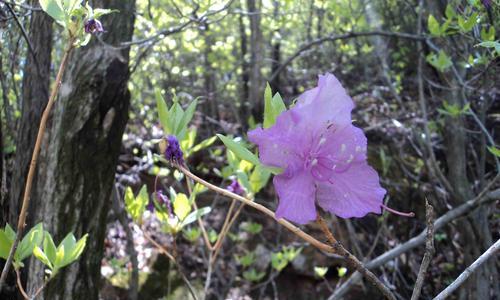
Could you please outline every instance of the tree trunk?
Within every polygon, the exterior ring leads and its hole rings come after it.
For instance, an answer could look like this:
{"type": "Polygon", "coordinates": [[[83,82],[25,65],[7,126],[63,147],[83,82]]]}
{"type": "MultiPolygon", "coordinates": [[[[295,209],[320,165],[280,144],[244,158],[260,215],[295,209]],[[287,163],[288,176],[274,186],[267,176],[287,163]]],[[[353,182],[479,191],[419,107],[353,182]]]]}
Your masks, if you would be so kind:
{"type": "MultiPolygon", "coordinates": [[[[455,206],[462,204],[469,199],[473,199],[473,193],[470,182],[467,176],[467,136],[465,130],[465,124],[463,116],[453,117],[446,117],[445,137],[446,153],[448,172],[448,179],[456,195],[453,200],[455,206]]],[[[464,249],[465,265],[467,266],[471,264],[493,243],[491,232],[488,225],[488,215],[486,207],[480,207],[470,214],[469,218],[459,221],[464,249]]],[[[489,262],[485,263],[483,267],[478,269],[471,277],[460,293],[460,299],[490,299],[490,284],[495,284],[495,279],[498,275],[494,259],[489,262]]],[[[458,91],[448,93],[446,98],[449,104],[463,107],[464,104],[458,91]]]]}
{"type": "Polygon", "coordinates": [[[260,26],[261,20],[260,12],[261,2],[260,0],[247,0],[251,32],[250,39],[250,49],[251,53],[250,64],[251,69],[250,73],[249,102],[253,116],[260,120],[262,119],[263,105],[263,94],[262,92],[264,88],[262,79],[261,66],[263,57],[262,52],[262,34],[260,26]]]}
{"type": "MultiPolygon", "coordinates": [[[[45,228],[52,233],[56,243],[60,242],[68,232],[73,232],[78,238],[88,232],[89,236],[85,252],[78,261],[62,270],[48,286],[41,298],[53,300],[72,299],[98,300],[101,261],[103,252],[107,213],[110,208],[110,197],[122,136],[128,117],[130,94],[127,90],[129,49],[119,51],[104,45],[93,38],[93,42],[88,46],[75,50],[70,58],[59,97],[51,114],[51,120],[41,150],[37,177],[38,183],[32,197],[35,212],[29,217],[33,220],[43,221],[45,228]]],[[[135,0],[102,0],[92,3],[97,7],[111,8],[120,11],[103,18],[104,27],[106,31],[103,35],[104,42],[114,45],[131,39],[133,31],[135,0]]],[[[28,279],[28,289],[32,291],[43,283],[43,265],[37,262],[31,264],[28,279]]]]}
{"type": "MultiPolygon", "coordinates": [[[[241,75],[241,90],[242,96],[240,99],[240,116],[242,120],[248,120],[249,114],[249,81],[250,67],[246,57],[248,52],[248,41],[246,31],[246,27],[244,21],[243,14],[239,14],[238,20],[239,24],[240,41],[241,67],[242,70],[241,75]]],[[[244,126],[245,124],[241,124],[244,126]]]]}

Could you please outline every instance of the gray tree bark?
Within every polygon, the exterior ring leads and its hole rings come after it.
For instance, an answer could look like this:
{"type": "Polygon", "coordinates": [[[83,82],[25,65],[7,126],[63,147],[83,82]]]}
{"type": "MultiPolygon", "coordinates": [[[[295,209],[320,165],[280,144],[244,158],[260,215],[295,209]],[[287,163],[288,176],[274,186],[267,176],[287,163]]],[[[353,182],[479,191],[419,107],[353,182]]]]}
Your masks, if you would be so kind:
{"type": "MultiPolygon", "coordinates": [[[[127,81],[129,77],[129,49],[116,50],[94,39],[89,46],[74,50],[65,74],[59,97],[51,115],[51,120],[42,145],[37,176],[37,184],[32,196],[33,212],[29,219],[43,221],[46,229],[51,232],[56,242],[60,242],[68,232],[72,232],[78,237],[89,234],[86,248],[80,260],[62,270],[50,283],[40,299],[60,300],[65,299],[74,299],[97,300],[101,280],[100,269],[103,250],[107,213],[111,206],[110,199],[122,136],[128,117],[130,94],[127,88],[127,81]]],[[[120,12],[104,17],[102,21],[106,31],[102,36],[105,43],[115,45],[131,39],[133,32],[135,0],[101,0],[93,2],[93,6],[116,9],[120,12]]],[[[38,261],[30,264],[28,276],[28,290],[32,291],[43,284],[43,267],[38,261]]]]}

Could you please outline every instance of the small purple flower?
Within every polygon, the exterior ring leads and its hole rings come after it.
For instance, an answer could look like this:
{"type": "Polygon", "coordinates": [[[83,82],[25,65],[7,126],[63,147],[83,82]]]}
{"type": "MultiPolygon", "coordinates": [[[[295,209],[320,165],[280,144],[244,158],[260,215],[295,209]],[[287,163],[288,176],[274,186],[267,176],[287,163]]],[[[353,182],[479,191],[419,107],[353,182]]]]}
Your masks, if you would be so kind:
{"type": "Polygon", "coordinates": [[[242,196],[245,194],[245,190],[244,190],[236,179],[232,179],[232,181],[230,185],[226,187],[226,191],[227,190],[238,195],[242,196]]]}
{"type": "Polygon", "coordinates": [[[181,164],[183,164],[184,160],[183,159],[183,153],[180,147],[180,145],[176,137],[172,135],[169,135],[166,140],[167,140],[167,146],[165,152],[165,156],[167,160],[181,164]]]}
{"type": "Polygon", "coordinates": [[[481,0],[482,3],[484,7],[488,10],[491,8],[491,0],[481,0]]]}
{"type": "MultiPolygon", "coordinates": [[[[173,213],[170,200],[161,190],[155,193],[157,203],[161,206],[166,208],[169,214],[169,216],[173,216],[173,213]]],[[[154,208],[154,203],[153,206],[154,208]]]]}
{"type": "Polygon", "coordinates": [[[316,203],[324,209],[342,218],[361,217],[371,212],[381,214],[382,201],[387,191],[380,186],[377,172],[367,164],[366,150],[367,140],[362,130],[352,125],[351,114],[354,104],[336,77],[330,73],[319,77],[318,86],[302,94],[294,107],[282,113],[272,127],[266,129],[258,128],[247,133],[250,141],[258,145],[261,161],[266,165],[282,168],[285,172],[274,177],[273,182],[279,198],[279,203],[276,213],[277,217],[303,224],[316,219],[316,203]]]}
{"type": "Polygon", "coordinates": [[[84,25],[84,29],[86,33],[94,34],[97,33],[104,32],[103,26],[102,26],[101,22],[95,19],[90,19],[86,20],[84,25]]]}

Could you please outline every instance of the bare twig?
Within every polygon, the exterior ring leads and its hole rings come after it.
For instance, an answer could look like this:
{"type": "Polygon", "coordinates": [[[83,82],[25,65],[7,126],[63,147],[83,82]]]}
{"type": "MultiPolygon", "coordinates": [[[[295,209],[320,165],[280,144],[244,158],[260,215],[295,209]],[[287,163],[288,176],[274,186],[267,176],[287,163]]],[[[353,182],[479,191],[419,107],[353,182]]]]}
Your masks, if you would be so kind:
{"type": "Polygon", "coordinates": [[[188,279],[182,270],[180,265],[176,259],[171,255],[167,249],[156,241],[151,237],[143,230],[143,234],[146,239],[150,242],[157,248],[159,252],[163,254],[173,262],[178,270],[179,274],[180,274],[182,279],[185,283],[190,293],[194,300],[198,300],[198,299],[195,292],[193,287],[188,279]]]}
{"type": "Polygon", "coordinates": [[[21,278],[19,270],[16,268],[15,267],[15,271],[17,279],[17,284],[20,291],[22,295],[26,300],[30,300],[30,298],[23,287],[21,280],[21,278]]]}
{"type": "Polygon", "coordinates": [[[420,296],[426,273],[431,261],[435,251],[434,244],[434,210],[432,206],[428,202],[426,198],[426,213],[427,229],[426,242],[425,253],[418,273],[417,278],[414,289],[412,295],[411,300],[418,300],[420,296]]]}
{"type": "Polygon", "coordinates": [[[325,235],[328,241],[335,249],[338,254],[344,257],[349,264],[359,272],[366,278],[378,289],[382,292],[387,299],[391,299],[396,300],[396,298],[392,292],[371,272],[367,268],[363,266],[361,262],[344,248],[339,241],[337,241],[329,229],[322,217],[318,213],[317,222],[325,235]]]}
{"type": "MultiPolygon", "coordinates": [[[[188,177],[210,189],[225,196],[243,203],[256,209],[272,218],[277,222],[285,227],[293,233],[318,249],[330,253],[337,253],[343,256],[347,261],[350,264],[364,275],[379,288],[378,282],[383,286],[375,275],[374,275],[367,269],[363,265],[360,261],[349,252],[338,242],[337,242],[332,246],[321,242],[294,225],[285,219],[278,219],[273,211],[251,200],[211,184],[195,175],[183,166],[176,164],[176,167],[188,177]]],[[[382,290],[381,291],[385,296],[387,291],[382,290]]],[[[393,295],[392,297],[387,297],[390,299],[396,299],[393,295]]]]}
{"type": "Polygon", "coordinates": [[[453,283],[452,283],[434,298],[434,300],[441,300],[445,299],[449,296],[469,278],[478,268],[490,258],[495,255],[500,248],[500,239],[499,239],[475,261],[461,273],[453,283]]]}
{"type": "Polygon", "coordinates": [[[63,73],[66,67],[69,56],[74,47],[74,41],[72,37],[68,43],[68,47],[65,51],[57,74],[55,83],[54,85],[46,107],[43,112],[35,144],[29,169],[23,197],[22,206],[18,221],[15,239],[0,277],[0,291],[1,291],[13,260],[14,255],[24,230],[27,212],[29,205],[32,185],[38,158],[49,115],[57,97],[60,86],[61,86],[63,73]]]}
{"type": "Polygon", "coordinates": [[[34,60],[37,71],[39,74],[39,65],[34,49],[26,31],[24,27],[20,21],[17,15],[10,5],[6,2],[4,2],[4,4],[12,15],[16,22],[28,46],[29,51],[31,54],[34,60]]]}
{"type": "MultiPolygon", "coordinates": [[[[465,215],[480,205],[484,205],[500,199],[500,188],[489,192],[488,191],[494,184],[498,180],[499,176],[496,176],[490,183],[478,196],[451,210],[440,217],[434,222],[434,230],[436,231],[442,228],[449,223],[465,215]]],[[[427,229],[424,229],[420,234],[400,245],[386,252],[367,263],[365,265],[369,270],[381,266],[399,256],[425,243],[427,233],[427,229]]],[[[338,299],[347,293],[348,290],[361,279],[361,275],[357,271],[328,298],[330,300],[338,299]]]]}
{"type": "Polygon", "coordinates": [[[352,32],[344,34],[336,35],[332,35],[314,40],[306,44],[301,47],[281,64],[268,79],[269,82],[273,81],[283,70],[285,67],[298,57],[304,52],[315,46],[319,45],[325,42],[334,42],[334,41],[347,39],[366,36],[383,36],[422,41],[428,38],[424,36],[405,33],[394,32],[380,31],[370,31],[368,32],[352,32]]]}

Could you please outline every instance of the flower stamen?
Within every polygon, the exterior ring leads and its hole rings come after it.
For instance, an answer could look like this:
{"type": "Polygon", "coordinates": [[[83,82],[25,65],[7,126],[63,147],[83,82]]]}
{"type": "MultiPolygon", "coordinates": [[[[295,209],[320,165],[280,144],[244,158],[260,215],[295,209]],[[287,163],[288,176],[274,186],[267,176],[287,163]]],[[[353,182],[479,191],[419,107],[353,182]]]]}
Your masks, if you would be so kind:
{"type": "Polygon", "coordinates": [[[381,207],[389,212],[393,213],[393,214],[405,217],[414,217],[415,215],[415,213],[414,212],[410,212],[406,213],[407,212],[401,212],[386,206],[385,204],[381,204],[381,207]]]}

